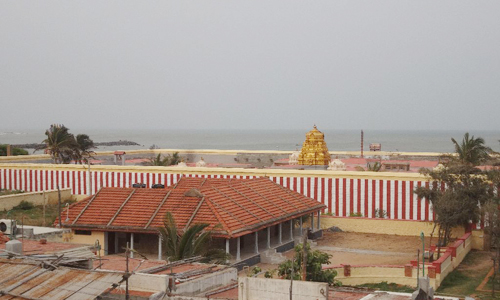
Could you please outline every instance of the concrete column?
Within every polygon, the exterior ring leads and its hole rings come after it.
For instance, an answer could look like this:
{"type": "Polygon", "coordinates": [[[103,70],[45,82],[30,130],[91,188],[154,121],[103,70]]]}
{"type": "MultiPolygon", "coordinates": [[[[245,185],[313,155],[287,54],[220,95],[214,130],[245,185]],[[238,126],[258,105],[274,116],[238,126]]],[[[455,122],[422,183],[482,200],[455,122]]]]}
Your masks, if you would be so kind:
{"type": "Polygon", "coordinates": [[[282,223],[279,223],[279,244],[282,244],[282,223]]]}
{"type": "MultiPolygon", "coordinates": [[[[226,239],[225,245],[226,249],[226,252],[229,256],[230,254],[230,240],[228,239],[226,239]]],[[[230,261],[226,260],[226,264],[227,263],[230,261]]]]}
{"type": "Polygon", "coordinates": [[[290,240],[293,240],[293,220],[294,219],[290,220],[290,240]]]}
{"type": "Polygon", "coordinates": [[[241,260],[240,251],[240,238],[242,237],[237,237],[237,251],[236,260],[239,261],[241,260]]]}
{"type": "Polygon", "coordinates": [[[270,230],[271,232],[271,227],[267,227],[267,249],[270,249],[271,247],[271,236],[270,238],[271,233],[270,230]]]}
{"type": "MultiPolygon", "coordinates": [[[[134,250],[134,233],[131,233],[130,240],[130,249],[133,250],[134,250]]],[[[130,257],[133,258],[134,258],[134,253],[132,250],[130,253],[130,257]]]]}
{"type": "Polygon", "coordinates": [[[314,230],[314,213],[312,213],[311,216],[311,228],[313,232],[314,230]]]}
{"type": "Polygon", "coordinates": [[[321,216],[320,218],[321,214],[321,211],[318,211],[317,222],[317,228],[318,230],[321,229],[320,224],[321,216]]]}
{"type": "Polygon", "coordinates": [[[162,260],[162,237],[160,234],[158,237],[158,260],[162,260]]]}
{"type": "Polygon", "coordinates": [[[299,226],[300,230],[300,236],[304,235],[303,234],[303,220],[301,215],[300,220],[300,228],[299,226]]]}
{"type": "Polygon", "coordinates": [[[257,230],[254,234],[255,240],[255,253],[257,254],[259,253],[258,244],[258,232],[257,230]]]}

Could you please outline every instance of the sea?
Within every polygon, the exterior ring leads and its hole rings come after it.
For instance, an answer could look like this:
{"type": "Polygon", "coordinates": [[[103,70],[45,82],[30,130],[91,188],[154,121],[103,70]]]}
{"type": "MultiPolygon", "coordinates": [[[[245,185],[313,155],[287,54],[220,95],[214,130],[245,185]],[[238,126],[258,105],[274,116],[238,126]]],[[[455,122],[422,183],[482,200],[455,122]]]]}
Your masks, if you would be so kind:
{"type": "MultiPolygon", "coordinates": [[[[140,146],[99,146],[97,151],[158,148],[163,149],[202,149],[245,150],[293,150],[300,149],[308,129],[300,130],[235,130],[231,129],[209,130],[147,130],[90,129],[86,130],[70,130],[72,134],[87,133],[94,142],[110,142],[124,140],[136,142],[140,146]]],[[[451,138],[461,141],[465,132],[449,130],[364,130],[364,151],[369,151],[369,143],[380,143],[383,151],[420,152],[454,152],[454,148],[451,138]]],[[[361,130],[321,130],[325,135],[325,140],[330,151],[359,151],[361,146],[361,130]]],[[[44,129],[17,130],[0,130],[0,144],[21,144],[42,142],[45,138],[44,129]]],[[[487,146],[496,151],[500,151],[500,131],[470,131],[470,135],[484,138],[487,146]]],[[[34,149],[27,149],[32,153],[34,149]]]]}

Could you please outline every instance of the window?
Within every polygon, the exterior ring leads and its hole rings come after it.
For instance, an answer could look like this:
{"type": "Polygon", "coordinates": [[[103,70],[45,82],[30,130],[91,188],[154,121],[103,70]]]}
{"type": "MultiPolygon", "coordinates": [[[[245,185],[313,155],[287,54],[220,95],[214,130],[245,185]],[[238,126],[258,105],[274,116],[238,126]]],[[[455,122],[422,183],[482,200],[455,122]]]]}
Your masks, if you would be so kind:
{"type": "Polygon", "coordinates": [[[91,235],[91,231],[89,230],[75,230],[75,235],[91,235]]]}

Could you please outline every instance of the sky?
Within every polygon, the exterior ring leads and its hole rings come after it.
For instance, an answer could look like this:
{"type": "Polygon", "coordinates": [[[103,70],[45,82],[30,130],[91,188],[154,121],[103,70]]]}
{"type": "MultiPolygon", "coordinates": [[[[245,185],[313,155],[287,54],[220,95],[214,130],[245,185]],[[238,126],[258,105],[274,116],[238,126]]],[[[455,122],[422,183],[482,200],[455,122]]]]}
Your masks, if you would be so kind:
{"type": "Polygon", "coordinates": [[[281,0],[227,1],[221,0],[161,1],[9,1],[0,1],[0,129],[47,128],[53,123],[63,124],[70,128],[155,129],[310,129],[314,123],[323,129],[432,130],[498,130],[500,125],[500,1],[354,1],[303,1],[281,0]]]}

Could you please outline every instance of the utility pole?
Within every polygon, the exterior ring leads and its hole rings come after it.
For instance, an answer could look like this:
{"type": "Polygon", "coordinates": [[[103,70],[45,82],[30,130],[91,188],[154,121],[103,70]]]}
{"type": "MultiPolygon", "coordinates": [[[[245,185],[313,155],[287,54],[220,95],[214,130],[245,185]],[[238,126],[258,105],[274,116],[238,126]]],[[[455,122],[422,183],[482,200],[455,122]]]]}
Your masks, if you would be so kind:
{"type": "Polygon", "coordinates": [[[290,290],[290,300],[292,300],[293,292],[293,283],[294,273],[294,269],[295,257],[292,257],[291,271],[291,275],[290,290]]]}
{"type": "Polygon", "coordinates": [[[363,152],[364,148],[364,133],[362,129],[361,131],[361,158],[365,157],[364,156],[363,152]]]}
{"type": "Polygon", "coordinates": [[[61,228],[62,226],[61,209],[61,195],[59,187],[59,185],[57,185],[58,195],[58,214],[59,220],[58,227],[61,228]]]}
{"type": "Polygon", "coordinates": [[[307,238],[308,230],[306,229],[304,229],[303,240],[302,259],[302,281],[306,281],[306,277],[307,271],[306,273],[307,259],[306,248],[307,242],[307,238]]]}
{"type": "Polygon", "coordinates": [[[129,242],[127,242],[126,250],[125,255],[126,253],[126,271],[125,275],[126,281],[126,292],[125,297],[126,295],[126,300],[128,300],[130,299],[129,292],[129,276],[130,278],[129,269],[129,242]]]}

